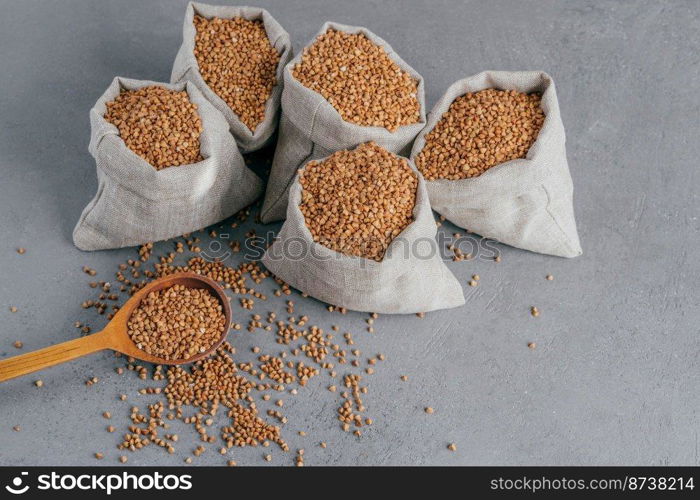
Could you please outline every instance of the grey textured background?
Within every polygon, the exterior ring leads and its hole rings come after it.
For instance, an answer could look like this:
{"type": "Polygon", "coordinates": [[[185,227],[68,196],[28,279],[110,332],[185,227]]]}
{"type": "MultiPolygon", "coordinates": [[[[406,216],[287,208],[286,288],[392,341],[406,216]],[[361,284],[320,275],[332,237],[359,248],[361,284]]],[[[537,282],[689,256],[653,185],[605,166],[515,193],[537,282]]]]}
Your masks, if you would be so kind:
{"type": "MultiPolygon", "coordinates": [[[[363,331],[361,314],[329,315],[317,301],[295,297],[298,311],[326,328],[335,323],[353,331],[363,354],[384,353],[388,358],[371,378],[366,403],[375,424],[359,439],[339,431],[334,412],[340,397],[325,390],[328,381],[316,378],[296,396],[285,395],[286,436],[292,448],[305,447],[308,464],[700,464],[700,305],[699,136],[700,4],[696,1],[509,1],[351,2],[259,0],[290,33],[297,49],[327,20],[366,26],[387,40],[425,78],[429,108],[452,81],[485,69],[544,69],[557,83],[575,189],[575,205],[584,255],[572,261],[501,247],[503,261],[448,263],[463,284],[473,272],[482,275],[479,288],[465,287],[466,307],[417,317],[379,317],[374,336],[363,331]],[[529,316],[531,304],[542,310],[538,319],[529,316]],[[330,443],[326,451],[314,446],[320,439],[330,443]],[[445,449],[448,442],[458,443],[457,453],[445,449]],[[435,415],[425,415],[423,406],[435,407],[435,415]],[[404,372],[411,377],[406,384],[397,379],[404,372]],[[533,352],[526,347],[531,340],[539,345],[533,352]]],[[[133,249],[86,254],[72,247],[70,231],[97,186],[93,162],[87,151],[89,133],[88,110],[114,76],[166,80],[179,45],[185,1],[27,1],[0,1],[0,277],[0,357],[18,353],[11,343],[21,338],[27,351],[77,336],[72,323],[78,319],[99,328],[105,320],[79,307],[91,294],[82,265],[100,270],[99,279],[112,279],[116,264],[135,255],[133,249]],[[29,249],[25,256],[14,252],[19,245],[29,249]]],[[[33,387],[34,375],[0,385],[0,464],[94,464],[93,452],[105,452],[104,464],[116,464],[118,441],[132,403],[144,407],[146,398],[135,393],[144,384],[133,376],[116,376],[117,361],[107,352],[42,372],[44,388],[33,387]],[[101,412],[110,410],[119,433],[107,434],[101,412]],[[85,388],[84,381],[95,374],[101,382],[85,388]],[[130,394],[130,404],[116,401],[121,392],[130,394]]],[[[171,456],[154,447],[130,456],[130,464],[177,464],[196,443],[193,431],[182,429],[178,455],[171,456]]],[[[231,339],[241,351],[255,344],[277,353],[271,334],[242,332],[231,339]]],[[[239,464],[263,464],[261,448],[230,451],[239,464]]],[[[212,449],[195,462],[220,465],[226,460],[212,449]]],[[[293,459],[274,448],[272,465],[291,464],[293,459]]],[[[283,311],[283,300],[275,299],[257,309],[283,311]]],[[[234,314],[245,323],[250,315],[237,307],[234,314]]]]}

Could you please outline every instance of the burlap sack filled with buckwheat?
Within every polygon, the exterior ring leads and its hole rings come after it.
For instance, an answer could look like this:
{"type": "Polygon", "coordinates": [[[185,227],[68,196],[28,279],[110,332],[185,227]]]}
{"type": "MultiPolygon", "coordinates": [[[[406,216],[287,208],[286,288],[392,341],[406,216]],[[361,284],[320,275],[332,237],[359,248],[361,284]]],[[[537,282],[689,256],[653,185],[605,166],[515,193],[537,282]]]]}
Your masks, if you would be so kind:
{"type": "Polygon", "coordinates": [[[278,141],[260,219],[266,223],[284,219],[286,215],[289,190],[298,168],[307,161],[324,157],[335,151],[352,148],[364,142],[373,141],[391,152],[408,154],[407,148],[425,124],[424,82],[422,76],[398,56],[388,43],[365,28],[326,22],[307,47],[311,46],[319,35],[326,33],[329,29],[353,34],[362,33],[375,44],[383,48],[390,59],[417,81],[417,99],[420,106],[418,122],[401,126],[393,132],[383,127],[358,125],[344,120],[336,109],[320,94],[301,84],[292,74],[292,70],[301,60],[303,52],[290,61],[283,70],[284,86],[281,102],[282,108],[278,141]]]}
{"type": "Polygon", "coordinates": [[[289,191],[289,200],[286,219],[275,241],[263,256],[262,263],[275,275],[291,286],[326,303],[352,310],[390,314],[426,312],[460,306],[465,303],[461,286],[442,260],[435,238],[437,227],[430,207],[423,178],[408,161],[418,180],[413,211],[413,221],[396,237],[389,244],[381,261],[340,253],[314,241],[300,208],[303,190],[300,179],[303,168],[296,174],[289,191]]]}
{"type": "Polygon", "coordinates": [[[224,115],[241,151],[247,153],[261,148],[269,142],[277,128],[281,93],[283,84],[282,71],[292,55],[292,48],[289,35],[275,19],[264,9],[256,7],[219,6],[194,2],[187,5],[183,27],[183,42],[176,57],[171,74],[171,82],[192,81],[212,105],[224,115]],[[214,17],[228,19],[239,17],[250,20],[262,20],[270,44],[276,49],[280,56],[276,72],[276,83],[265,105],[265,115],[263,120],[252,130],[244,123],[224,100],[211,89],[202,76],[194,51],[195,47],[196,29],[194,23],[195,14],[210,19],[214,17]]]}
{"type": "Polygon", "coordinates": [[[89,150],[95,159],[98,179],[97,193],[84,210],[73,232],[74,244],[82,250],[96,250],[138,245],[143,243],[167,239],[200,229],[230,216],[251,203],[262,193],[262,182],[245,164],[224,118],[204,97],[192,83],[166,84],[117,77],[90,111],[91,135],[89,150]],[[122,89],[133,90],[154,85],[178,91],[186,90],[190,101],[196,105],[202,124],[200,139],[200,153],[204,160],[192,164],[170,167],[158,170],[127,147],[115,126],[104,119],[106,103],[115,99],[122,89]]]}
{"type": "Polygon", "coordinates": [[[535,252],[565,257],[575,257],[582,254],[573,211],[573,186],[566,155],[564,127],[561,118],[554,82],[547,73],[536,71],[511,72],[505,71],[486,71],[459,81],[451,85],[429,114],[427,125],[415,140],[411,155],[414,162],[425,146],[425,135],[433,129],[455,99],[463,95],[487,89],[514,90],[525,93],[541,93],[541,105],[545,118],[536,140],[523,159],[517,159],[494,166],[477,177],[455,180],[441,179],[425,181],[432,208],[458,226],[509,245],[535,252]]]}

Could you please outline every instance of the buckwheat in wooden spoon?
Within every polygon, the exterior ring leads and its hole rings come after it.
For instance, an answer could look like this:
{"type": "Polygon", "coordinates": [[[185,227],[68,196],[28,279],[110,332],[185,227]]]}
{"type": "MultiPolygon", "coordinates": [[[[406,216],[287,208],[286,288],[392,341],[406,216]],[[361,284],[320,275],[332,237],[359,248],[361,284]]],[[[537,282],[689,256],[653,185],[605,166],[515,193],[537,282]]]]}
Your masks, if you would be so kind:
{"type": "Polygon", "coordinates": [[[97,333],[0,361],[0,382],[4,381],[105,349],[110,349],[141,360],[158,364],[178,364],[191,363],[208,356],[224,341],[231,321],[231,308],[223,289],[214,280],[192,273],[177,273],[151,282],[132,296],[119,310],[103,330],[97,333]],[[209,335],[207,347],[198,348],[196,353],[188,352],[181,359],[157,356],[148,352],[165,352],[157,346],[137,345],[132,338],[148,337],[158,343],[166,321],[161,310],[151,303],[162,299],[179,307],[184,301],[191,310],[192,304],[208,304],[206,311],[188,311],[177,315],[179,334],[186,335],[174,344],[190,344],[191,339],[209,335]],[[204,331],[208,320],[206,313],[212,311],[211,297],[220,302],[220,308],[216,309],[219,338],[211,337],[211,332],[204,331]],[[151,313],[158,316],[151,322],[147,316],[151,313]],[[132,336],[128,327],[132,318],[132,336]],[[134,321],[139,332],[134,333],[134,321]],[[199,296],[204,296],[205,301],[200,301],[199,296]]]}

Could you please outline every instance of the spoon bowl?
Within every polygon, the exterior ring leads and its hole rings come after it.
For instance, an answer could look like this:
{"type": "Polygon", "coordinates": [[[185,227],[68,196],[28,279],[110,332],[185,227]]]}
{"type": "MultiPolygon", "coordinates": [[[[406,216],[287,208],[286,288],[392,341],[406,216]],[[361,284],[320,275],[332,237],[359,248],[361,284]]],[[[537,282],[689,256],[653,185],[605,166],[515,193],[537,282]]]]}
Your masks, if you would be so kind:
{"type": "Polygon", "coordinates": [[[217,349],[225,339],[231,322],[232,313],[229,301],[222,287],[212,279],[190,272],[178,273],[154,280],[135,293],[118,311],[102,331],[42,349],[0,361],[0,382],[4,381],[89,354],[103,350],[110,349],[140,360],[157,364],[174,365],[191,363],[207,357],[217,349]],[[128,321],[134,311],[149,293],[171,287],[175,285],[182,285],[189,288],[205,289],[217,298],[221,304],[225,320],[226,329],[221,336],[210,348],[187,359],[173,359],[167,360],[150,354],[138,348],[128,334],[128,321]]]}

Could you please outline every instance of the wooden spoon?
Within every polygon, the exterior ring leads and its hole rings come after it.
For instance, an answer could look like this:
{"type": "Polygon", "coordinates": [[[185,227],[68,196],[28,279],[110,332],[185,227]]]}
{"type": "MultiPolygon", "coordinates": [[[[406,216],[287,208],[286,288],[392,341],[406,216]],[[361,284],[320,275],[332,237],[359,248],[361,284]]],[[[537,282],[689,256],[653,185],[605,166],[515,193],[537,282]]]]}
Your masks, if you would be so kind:
{"type": "Polygon", "coordinates": [[[132,357],[145,361],[158,364],[180,364],[191,363],[210,355],[225,339],[231,320],[231,307],[222,287],[212,280],[194,273],[178,273],[152,281],[132,296],[119,310],[103,330],[97,333],[0,361],[0,382],[1,382],[102,350],[111,349],[132,357]],[[139,349],[129,336],[127,330],[127,323],[133,311],[145,296],[151,292],[174,286],[183,285],[187,287],[205,289],[212,293],[221,303],[227,326],[220,339],[206,351],[184,360],[168,360],[157,357],[139,349]]]}

